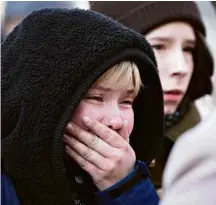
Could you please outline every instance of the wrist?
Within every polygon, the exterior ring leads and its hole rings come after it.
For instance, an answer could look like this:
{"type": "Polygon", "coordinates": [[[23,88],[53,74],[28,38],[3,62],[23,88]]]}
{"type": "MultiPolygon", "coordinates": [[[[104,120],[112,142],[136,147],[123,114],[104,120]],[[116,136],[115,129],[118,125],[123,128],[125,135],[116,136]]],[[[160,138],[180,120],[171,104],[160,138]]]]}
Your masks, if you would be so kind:
{"type": "Polygon", "coordinates": [[[133,173],[136,168],[136,163],[134,162],[133,166],[125,173],[120,176],[117,176],[119,177],[112,180],[108,179],[109,180],[102,180],[101,183],[95,183],[95,184],[99,190],[100,191],[102,191],[110,189],[110,188],[115,186],[115,185],[119,184],[119,182],[125,181],[129,176],[130,178],[131,173],[133,173]]]}
{"type": "Polygon", "coordinates": [[[96,193],[105,193],[109,195],[109,197],[114,198],[118,197],[119,196],[123,193],[127,191],[129,189],[134,186],[142,180],[148,177],[149,175],[149,171],[147,167],[144,163],[140,161],[136,161],[134,168],[131,170],[129,174],[119,181],[113,185],[108,188],[96,193]]]}

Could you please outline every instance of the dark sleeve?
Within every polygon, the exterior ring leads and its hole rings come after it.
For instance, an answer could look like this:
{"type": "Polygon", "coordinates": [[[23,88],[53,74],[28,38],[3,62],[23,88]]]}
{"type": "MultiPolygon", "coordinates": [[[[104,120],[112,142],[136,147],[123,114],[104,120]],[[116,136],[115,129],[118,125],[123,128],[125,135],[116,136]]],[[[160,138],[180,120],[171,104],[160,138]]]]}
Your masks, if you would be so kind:
{"type": "Polygon", "coordinates": [[[95,193],[95,197],[98,205],[153,205],[158,205],[159,201],[159,198],[154,187],[149,178],[149,172],[147,167],[143,162],[137,161],[135,168],[132,173],[124,178],[119,182],[111,187],[103,191],[95,193]]]}
{"type": "Polygon", "coordinates": [[[16,194],[15,190],[11,181],[5,173],[2,173],[1,176],[1,204],[4,205],[20,205],[19,201],[16,194]]]}

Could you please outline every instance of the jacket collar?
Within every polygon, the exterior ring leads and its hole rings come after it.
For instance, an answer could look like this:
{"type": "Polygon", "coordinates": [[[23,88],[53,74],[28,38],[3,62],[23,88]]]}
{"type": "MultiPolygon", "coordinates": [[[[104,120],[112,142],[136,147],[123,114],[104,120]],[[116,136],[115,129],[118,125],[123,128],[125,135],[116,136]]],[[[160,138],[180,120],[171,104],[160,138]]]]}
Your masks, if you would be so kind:
{"type": "Polygon", "coordinates": [[[167,136],[170,140],[175,141],[179,138],[178,137],[188,130],[192,128],[198,124],[200,122],[201,118],[199,113],[194,103],[190,103],[188,111],[185,114],[178,123],[177,123],[168,129],[167,128],[166,134],[166,138],[167,136]]]}

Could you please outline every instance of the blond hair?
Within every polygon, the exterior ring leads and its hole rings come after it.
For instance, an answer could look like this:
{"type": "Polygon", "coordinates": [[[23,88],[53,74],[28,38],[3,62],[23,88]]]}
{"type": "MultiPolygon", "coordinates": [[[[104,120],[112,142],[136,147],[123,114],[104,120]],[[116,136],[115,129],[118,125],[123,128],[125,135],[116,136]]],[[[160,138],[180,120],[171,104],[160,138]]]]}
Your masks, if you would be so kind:
{"type": "Polygon", "coordinates": [[[115,89],[125,89],[129,88],[130,89],[134,89],[134,93],[136,97],[137,96],[139,92],[141,87],[143,86],[142,83],[140,75],[139,70],[136,64],[130,61],[124,61],[118,64],[117,64],[111,68],[105,73],[95,82],[93,86],[97,85],[102,83],[109,87],[113,87],[113,85],[115,85],[115,89]]]}

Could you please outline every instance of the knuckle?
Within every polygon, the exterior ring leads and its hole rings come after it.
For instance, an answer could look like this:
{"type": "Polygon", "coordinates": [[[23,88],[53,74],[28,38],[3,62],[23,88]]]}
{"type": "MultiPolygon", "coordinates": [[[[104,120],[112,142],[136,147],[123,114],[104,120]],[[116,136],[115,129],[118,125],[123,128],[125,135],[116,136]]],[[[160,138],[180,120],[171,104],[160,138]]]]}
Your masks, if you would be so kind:
{"type": "Polygon", "coordinates": [[[111,137],[112,133],[111,134],[111,130],[108,129],[104,129],[102,133],[102,136],[101,136],[103,139],[107,139],[111,137]]]}
{"type": "Polygon", "coordinates": [[[72,126],[74,127],[73,130],[74,130],[73,133],[75,136],[79,138],[80,137],[84,135],[85,135],[85,133],[81,128],[76,125],[72,126]]]}
{"type": "Polygon", "coordinates": [[[104,177],[103,176],[104,172],[101,170],[97,170],[97,172],[94,176],[94,180],[96,180],[98,182],[102,181],[104,177]]]}
{"type": "Polygon", "coordinates": [[[125,153],[131,152],[129,151],[131,150],[129,145],[127,144],[122,146],[122,151],[125,153]]]}
{"type": "Polygon", "coordinates": [[[83,157],[86,159],[89,159],[92,153],[92,149],[90,148],[88,148],[86,152],[83,153],[83,157]]]}
{"type": "Polygon", "coordinates": [[[85,137],[89,139],[93,138],[92,137],[92,134],[88,132],[86,134],[85,132],[85,137]]]}
{"type": "Polygon", "coordinates": [[[126,145],[122,147],[122,149],[123,153],[122,151],[123,156],[129,156],[131,160],[132,158],[132,160],[136,159],[136,155],[135,152],[130,145],[126,145]]]}
{"type": "Polygon", "coordinates": [[[115,170],[116,164],[114,161],[110,161],[110,162],[106,164],[106,166],[105,170],[107,174],[113,172],[114,168],[115,170]]]}
{"type": "Polygon", "coordinates": [[[67,148],[67,153],[68,151],[69,155],[73,157],[74,155],[75,157],[75,154],[73,150],[69,148],[68,150],[67,148]]]}
{"type": "Polygon", "coordinates": [[[76,135],[76,134],[80,132],[79,127],[75,125],[74,124],[71,128],[72,133],[76,135]]]}
{"type": "Polygon", "coordinates": [[[112,157],[115,162],[117,162],[121,161],[122,157],[123,157],[123,153],[119,151],[118,152],[114,152],[112,157]]]}
{"type": "Polygon", "coordinates": [[[72,136],[69,140],[71,145],[76,148],[78,143],[72,136]]]}
{"type": "Polygon", "coordinates": [[[95,136],[97,135],[92,135],[94,136],[91,136],[91,140],[92,138],[91,142],[90,147],[95,148],[97,146],[98,146],[100,140],[99,137],[95,136]]]}
{"type": "Polygon", "coordinates": [[[86,168],[88,164],[88,161],[84,159],[81,159],[80,161],[80,165],[82,168],[86,168]]]}

